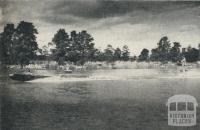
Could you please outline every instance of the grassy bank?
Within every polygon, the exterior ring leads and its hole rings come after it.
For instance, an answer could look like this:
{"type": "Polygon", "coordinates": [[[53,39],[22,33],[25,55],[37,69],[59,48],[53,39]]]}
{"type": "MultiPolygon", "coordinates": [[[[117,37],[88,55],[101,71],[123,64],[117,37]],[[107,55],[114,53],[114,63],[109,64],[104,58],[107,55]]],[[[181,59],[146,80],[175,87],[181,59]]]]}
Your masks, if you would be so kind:
{"type": "MultiPolygon", "coordinates": [[[[107,70],[114,69],[178,69],[182,67],[180,66],[179,66],[175,63],[170,62],[165,64],[163,64],[159,62],[132,62],[128,61],[126,62],[118,61],[116,62],[109,63],[105,62],[88,62],[81,66],[81,65],[68,64],[60,66],[56,64],[51,64],[51,63],[47,65],[48,64],[31,64],[24,67],[24,69],[30,70],[32,72],[42,74],[55,74],[64,73],[64,71],[68,70],[72,70],[73,73],[88,72],[94,70],[107,70]]],[[[197,68],[199,68],[200,67],[200,63],[196,62],[198,63],[187,63],[185,67],[188,69],[197,68]]],[[[10,72],[14,72],[19,69],[20,69],[20,66],[9,66],[9,68],[10,72]]]]}

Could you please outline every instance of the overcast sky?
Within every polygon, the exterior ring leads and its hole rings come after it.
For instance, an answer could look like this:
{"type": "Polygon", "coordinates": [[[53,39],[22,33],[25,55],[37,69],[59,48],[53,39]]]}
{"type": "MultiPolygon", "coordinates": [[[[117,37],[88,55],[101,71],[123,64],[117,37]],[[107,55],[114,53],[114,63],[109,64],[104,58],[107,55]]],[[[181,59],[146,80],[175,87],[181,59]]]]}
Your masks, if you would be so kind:
{"type": "Polygon", "coordinates": [[[178,41],[185,47],[189,45],[197,47],[200,42],[200,2],[166,2],[134,1],[121,1],[117,0],[113,1],[92,0],[88,1],[78,0],[80,1],[54,0],[0,0],[0,28],[2,32],[4,24],[11,22],[16,24],[23,20],[26,21],[33,22],[38,30],[37,40],[39,45],[41,46],[51,41],[53,36],[59,28],[65,28],[67,32],[74,30],[80,31],[81,30],[86,30],[95,38],[96,47],[104,49],[107,44],[111,44],[115,47],[121,47],[126,44],[130,49],[133,54],[137,54],[144,48],[150,49],[156,47],[157,43],[162,36],[168,36],[171,42],[178,41]]]}

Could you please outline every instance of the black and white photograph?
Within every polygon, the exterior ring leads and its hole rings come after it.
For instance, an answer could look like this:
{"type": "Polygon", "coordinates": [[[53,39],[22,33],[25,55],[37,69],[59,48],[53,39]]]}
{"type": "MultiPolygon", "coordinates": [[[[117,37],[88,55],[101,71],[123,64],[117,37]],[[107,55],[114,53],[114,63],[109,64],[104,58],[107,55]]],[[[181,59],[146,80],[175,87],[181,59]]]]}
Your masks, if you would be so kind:
{"type": "Polygon", "coordinates": [[[46,0],[0,0],[0,130],[200,130],[200,1],[162,0],[46,0]]]}

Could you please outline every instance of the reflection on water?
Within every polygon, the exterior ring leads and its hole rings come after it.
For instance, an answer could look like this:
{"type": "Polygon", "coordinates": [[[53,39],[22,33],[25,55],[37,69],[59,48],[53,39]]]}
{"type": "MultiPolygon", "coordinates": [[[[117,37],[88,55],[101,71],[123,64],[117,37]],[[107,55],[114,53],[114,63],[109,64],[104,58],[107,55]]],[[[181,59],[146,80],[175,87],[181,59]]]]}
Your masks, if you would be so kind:
{"type": "MultiPolygon", "coordinates": [[[[197,70],[191,70],[185,73],[185,74],[172,70],[166,72],[153,70],[107,70],[105,71],[96,71],[91,73],[90,77],[93,77],[93,80],[84,80],[78,81],[78,79],[72,82],[55,80],[55,82],[40,82],[18,83],[14,83],[3,81],[1,81],[1,125],[2,130],[138,130],[176,130],[178,127],[171,127],[167,125],[167,108],[165,105],[168,98],[173,95],[178,94],[189,94],[194,96],[200,102],[200,81],[198,77],[200,74],[197,70]],[[98,78],[102,80],[94,80],[98,78]]],[[[192,130],[199,130],[200,119],[198,118],[197,122],[197,126],[186,128],[192,130]]],[[[200,117],[200,108],[197,108],[197,118],[200,117]]]]}

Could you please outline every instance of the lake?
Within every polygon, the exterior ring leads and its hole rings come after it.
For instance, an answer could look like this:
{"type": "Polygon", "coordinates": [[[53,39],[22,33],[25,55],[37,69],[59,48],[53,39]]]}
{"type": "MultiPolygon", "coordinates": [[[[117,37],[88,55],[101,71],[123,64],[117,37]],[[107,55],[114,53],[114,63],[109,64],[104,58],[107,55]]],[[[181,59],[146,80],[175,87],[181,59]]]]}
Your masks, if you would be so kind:
{"type": "Polygon", "coordinates": [[[200,107],[197,108],[197,125],[192,127],[176,127],[168,126],[166,102],[168,98],[176,94],[188,94],[194,96],[200,103],[200,70],[196,69],[193,69],[186,72],[181,72],[178,70],[165,70],[143,69],[118,69],[114,70],[99,70],[91,72],[88,77],[72,78],[66,78],[58,76],[22,83],[13,82],[2,80],[0,84],[1,86],[1,126],[2,130],[200,130],[200,107]]]}

